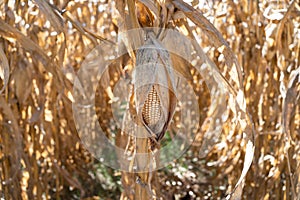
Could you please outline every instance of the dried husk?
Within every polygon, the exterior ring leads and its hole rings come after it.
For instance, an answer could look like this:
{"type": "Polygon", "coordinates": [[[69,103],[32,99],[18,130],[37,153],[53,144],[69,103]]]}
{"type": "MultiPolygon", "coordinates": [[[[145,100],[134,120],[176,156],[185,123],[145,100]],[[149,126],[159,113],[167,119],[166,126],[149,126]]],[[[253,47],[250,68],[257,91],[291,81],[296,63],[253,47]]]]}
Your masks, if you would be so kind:
{"type": "Polygon", "coordinates": [[[149,38],[149,39],[144,46],[137,50],[136,65],[133,77],[134,92],[136,109],[137,116],[140,121],[146,128],[151,130],[153,133],[158,134],[157,140],[161,139],[169,124],[173,116],[176,105],[176,76],[173,70],[172,63],[169,54],[162,46],[158,46],[159,44],[154,44],[153,38],[149,38]],[[161,117],[154,127],[150,128],[145,122],[142,116],[142,112],[149,94],[153,87],[156,92],[160,101],[161,117]]]}

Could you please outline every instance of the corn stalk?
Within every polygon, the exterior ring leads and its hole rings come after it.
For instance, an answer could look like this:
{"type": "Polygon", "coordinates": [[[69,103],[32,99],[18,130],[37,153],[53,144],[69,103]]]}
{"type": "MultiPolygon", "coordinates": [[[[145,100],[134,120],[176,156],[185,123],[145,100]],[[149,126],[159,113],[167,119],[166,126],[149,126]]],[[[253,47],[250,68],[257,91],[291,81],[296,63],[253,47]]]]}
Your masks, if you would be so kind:
{"type": "MultiPolygon", "coordinates": [[[[157,187],[152,184],[156,168],[159,162],[158,158],[159,154],[160,142],[164,135],[175,111],[176,103],[175,92],[176,92],[174,75],[172,71],[172,65],[171,58],[169,54],[160,43],[159,34],[162,33],[153,29],[150,31],[136,31],[122,39],[131,57],[134,61],[135,67],[132,77],[132,84],[133,88],[130,97],[129,111],[124,119],[128,120],[130,115],[134,119],[135,125],[133,131],[133,137],[127,136],[122,130],[121,137],[127,138],[127,140],[130,145],[126,145],[126,151],[128,155],[132,155],[132,161],[128,168],[129,173],[123,172],[123,183],[128,185],[132,184],[136,185],[130,187],[134,192],[134,196],[128,192],[124,192],[121,198],[148,199],[158,199],[158,194],[157,187]],[[146,37],[146,41],[141,40],[146,37]]],[[[119,2],[117,6],[124,20],[121,27],[123,31],[134,28],[141,28],[145,26],[156,25],[158,27],[164,27],[164,19],[158,19],[154,21],[153,15],[145,5],[138,1],[127,0],[128,14],[124,11],[125,4],[119,2]]],[[[162,7],[154,3],[150,5],[158,10],[162,7]]],[[[123,131],[129,128],[123,127],[123,131]]],[[[128,126],[125,122],[124,126],[128,126]]]]}

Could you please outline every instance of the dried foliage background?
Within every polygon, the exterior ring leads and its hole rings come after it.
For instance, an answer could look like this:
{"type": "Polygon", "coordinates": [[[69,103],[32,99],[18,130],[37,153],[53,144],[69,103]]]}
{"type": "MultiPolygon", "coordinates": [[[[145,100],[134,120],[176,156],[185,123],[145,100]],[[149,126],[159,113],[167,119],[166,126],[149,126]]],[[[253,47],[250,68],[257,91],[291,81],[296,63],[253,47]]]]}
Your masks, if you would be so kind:
{"type": "MultiPolygon", "coordinates": [[[[121,183],[121,173],[106,167],[92,157],[83,147],[79,139],[72,116],[72,84],[74,77],[86,55],[97,45],[108,41],[103,38],[109,38],[114,41],[118,32],[118,23],[115,2],[111,0],[91,1],[53,1],[49,4],[41,0],[24,2],[4,0],[0,2],[0,152],[0,198],[9,199],[117,199],[125,189],[121,183]]],[[[300,47],[300,4],[296,1],[196,1],[189,3],[211,21],[229,44],[242,67],[243,77],[244,96],[256,130],[254,160],[246,178],[243,194],[243,199],[300,199],[300,47]]],[[[160,183],[162,193],[169,194],[169,198],[182,199],[220,199],[233,189],[241,174],[245,152],[241,132],[232,130],[229,123],[225,123],[219,140],[205,157],[200,156],[199,145],[204,139],[201,131],[194,144],[183,157],[158,172],[156,176],[160,183]]],[[[223,54],[209,43],[210,38],[204,37],[199,28],[200,24],[194,24],[190,21],[177,21],[178,30],[184,33],[190,31],[179,27],[188,24],[189,30],[198,35],[199,44],[220,69],[226,71],[223,54]]],[[[201,77],[194,73],[194,90],[198,92],[203,124],[210,101],[208,91],[201,86],[201,77]]],[[[178,0],[174,3],[179,11],[183,3],[178,0]]],[[[190,13],[189,18],[196,18],[196,13],[190,13]]],[[[224,75],[230,83],[232,77],[224,75]]],[[[178,11],[176,17],[184,15],[178,11]]],[[[229,121],[234,117],[229,114],[229,121]]]]}

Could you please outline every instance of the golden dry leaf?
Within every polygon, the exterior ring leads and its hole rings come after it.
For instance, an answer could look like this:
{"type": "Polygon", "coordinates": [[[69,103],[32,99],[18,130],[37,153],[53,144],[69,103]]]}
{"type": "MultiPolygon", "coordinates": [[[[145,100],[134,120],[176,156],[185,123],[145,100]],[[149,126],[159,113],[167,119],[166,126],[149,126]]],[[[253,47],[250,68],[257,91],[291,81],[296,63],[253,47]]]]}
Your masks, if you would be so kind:
{"type": "Polygon", "coordinates": [[[143,3],[137,2],[136,5],[137,13],[137,17],[139,22],[142,27],[152,27],[153,25],[154,16],[153,15],[149,9],[149,8],[144,5],[143,3]]]}

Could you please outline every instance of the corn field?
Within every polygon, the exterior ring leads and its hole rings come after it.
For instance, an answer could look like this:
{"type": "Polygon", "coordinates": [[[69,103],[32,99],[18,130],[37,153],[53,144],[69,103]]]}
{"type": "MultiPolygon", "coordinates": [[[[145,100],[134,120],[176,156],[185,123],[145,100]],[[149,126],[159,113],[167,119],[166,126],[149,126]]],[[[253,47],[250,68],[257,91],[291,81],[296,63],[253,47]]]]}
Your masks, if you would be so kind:
{"type": "Polygon", "coordinates": [[[257,199],[300,200],[300,2],[296,0],[287,1],[179,0],[101,0],[97,1],[81,0],[72,1],[42,0],[26,1],[0,0],[0,199],[82,199],[86,200],[109,199],[257,199]]]}

